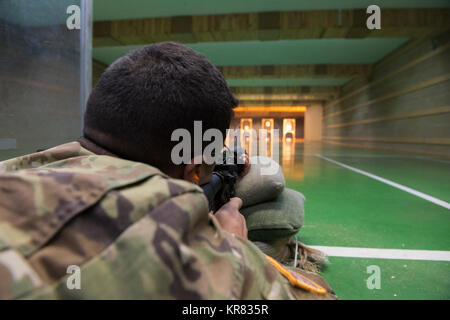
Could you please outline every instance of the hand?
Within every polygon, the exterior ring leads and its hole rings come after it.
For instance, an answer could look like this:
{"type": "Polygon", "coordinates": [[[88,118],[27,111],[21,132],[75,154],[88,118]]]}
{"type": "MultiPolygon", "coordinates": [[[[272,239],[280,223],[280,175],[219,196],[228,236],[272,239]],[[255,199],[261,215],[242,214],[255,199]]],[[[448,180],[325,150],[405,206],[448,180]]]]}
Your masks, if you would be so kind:
{"type": "Polygon", "coordinates": [[[222,228],[227,231],[234,234],[242,239],[247,240],[247,236],[248,232],[245,219],[243,215],[239,211],[242,205],[242,199],[235,197],[230,199],[230,201],[221,207],[215,214],[216,219],[218,220],[222,228]]]}

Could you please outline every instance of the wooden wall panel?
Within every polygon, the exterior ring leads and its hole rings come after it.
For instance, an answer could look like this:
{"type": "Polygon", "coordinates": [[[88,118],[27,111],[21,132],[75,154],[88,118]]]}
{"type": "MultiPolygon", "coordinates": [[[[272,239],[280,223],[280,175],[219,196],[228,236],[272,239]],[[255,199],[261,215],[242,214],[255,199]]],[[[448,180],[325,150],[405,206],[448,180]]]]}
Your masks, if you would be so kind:
{"type": "Polygon", "coordinates": [[[323,138],[325,142],[336,144],[344,144],[369,148],[396,149],[402,151],[437,155],[450,157],[450,44],[448,34],[436,38],[430,38],[420,42],[401,53],[377,64],[373,69],[372,77],[368,79],[357,79],[344,86],[340,97],[329,103],[324,107],[323,130],[323,138]]]}

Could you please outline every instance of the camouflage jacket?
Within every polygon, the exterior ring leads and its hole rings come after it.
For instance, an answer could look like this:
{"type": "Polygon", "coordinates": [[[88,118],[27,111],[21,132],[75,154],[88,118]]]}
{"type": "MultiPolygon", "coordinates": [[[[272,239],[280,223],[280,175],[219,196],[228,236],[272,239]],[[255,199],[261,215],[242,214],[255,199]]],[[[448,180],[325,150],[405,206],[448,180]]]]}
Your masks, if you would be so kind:
{"type": "Polygon", "coordinates": [[[207,201],[199,187],[183,180],[172,179],[157,169],[145,164],[104,155],[97,155],[84,148],[77,142],[71,142],[48,150],[0,162],[0,299],[178,299],[262,299],[329,298],[291,287],[286,280],[265,258],[261,251],[249,241],[244,241],[221,229],[216,219],[208,211],[207,201]],[[78,268],[79,288],[69,285],[73,278],[78,268]]]}

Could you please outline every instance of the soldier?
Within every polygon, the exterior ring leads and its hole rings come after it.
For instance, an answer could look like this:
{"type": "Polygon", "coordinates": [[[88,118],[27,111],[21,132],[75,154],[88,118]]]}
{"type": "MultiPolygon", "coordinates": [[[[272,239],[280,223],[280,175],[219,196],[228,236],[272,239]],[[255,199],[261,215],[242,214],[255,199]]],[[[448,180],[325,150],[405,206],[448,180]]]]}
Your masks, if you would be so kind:
{"type": "MultiPolygon", "coordinates": [[[[171,141],[171,132],[181,127],[192,133],[194,120],[202,121],[203,129],[217,128],[225,135],[237,102],[219,71],[200,54],[180,44],[168,42],[154,44],[132,51],[114,62],[103,74],[90,95],[85,114],[84,136],[77,141],[0,163],[0,298],[107,299],[297,299],[335,298],[330,289],[319,277],[315,278],[326,290],[306,278],[302,279],[317,288],[316,293],[296,287],[283,267],[269,261],[259,249],[248,240],[245,220],[239,212],[242,201],[234,197],[214,215],[208,212],[208,203],[199,185],[209,181],[214,166],[203,163],[173,164],[170,154],[175,142],[171,141]],[[78,285],[70,285],[72,281],[79,281],[78,285]]],[[[299,271],[290,274],[300,277],[309,276],[299,271]]]]}

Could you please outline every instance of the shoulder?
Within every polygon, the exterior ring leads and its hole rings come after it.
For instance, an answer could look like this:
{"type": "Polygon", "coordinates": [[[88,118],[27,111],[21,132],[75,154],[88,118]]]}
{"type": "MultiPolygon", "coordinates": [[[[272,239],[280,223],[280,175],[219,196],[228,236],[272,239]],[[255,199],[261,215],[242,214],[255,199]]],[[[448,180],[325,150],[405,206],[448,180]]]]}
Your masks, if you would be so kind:
{"type": "MultiPolygon", "coordinates": [[[[191,219],[202,214],[207,217],[207,204],[200,188],[187,182],[169,178],[157,169],[143,164],[105,156],[87,155],[77,155],[48,163],[38,168],[31,168],[0,173],[0,184],[8,188],[0,188],[0,269],[6,279],[20,282],[24,279],[16,279],[16,268],[29,270],[39,289],[29,285],[21,294],[35,295],[43,292],[58,297],[65,296],[53,291],[54,285],[65,285],[68,267],[72,265],[79,266],[86,277],[98,274],[86,265],[103,265],[107,260],[104,253],[116,251],[124,255],[124,260],[120,259],[109,265],[110,269],[92,281],[98,289],[107,284],[109,277],[118,270],[114,267],[126,268],[132,260],[139,259],[143,253],[135,250],[142,239],[140,231],[150,236],[157,226],[171,224],[178,234],[183,234],[191,219]],[[14,260],[10,257],[21,257],[14,260]]],[[[142,267],[137,264],[136,277],[127,277],[125,282],[136,280],[142,267]]],[[[12,298],[11,292],[0,292],[0,296],[12,298]]],[[[86,297],[96,291],[85,290],[86,297]]],[[[119,289],[113,294],[121,294],[119,289]]]]}
{"type": "Polygon", "coordinates": [[[41,151],[16,157],[11,159],[5,160],[0,162],[0,173],[5,172],[9,172],[26,169],[35,168],[57,161],[79,156],[93,155],[93,153],[83,148],[78,142],[74,141],[41,151]]]}

